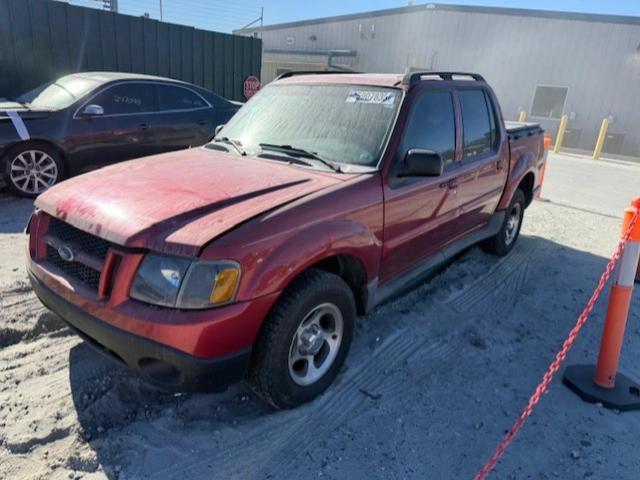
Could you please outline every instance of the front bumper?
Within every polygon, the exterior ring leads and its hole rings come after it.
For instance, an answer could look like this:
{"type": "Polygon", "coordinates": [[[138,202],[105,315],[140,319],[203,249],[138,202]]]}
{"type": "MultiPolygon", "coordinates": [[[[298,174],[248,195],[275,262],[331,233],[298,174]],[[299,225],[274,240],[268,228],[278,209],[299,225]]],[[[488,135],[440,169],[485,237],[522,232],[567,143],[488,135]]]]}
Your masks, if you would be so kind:
{"type": "Polygon", "coordinates": [[[250,349],[245,349],[227,356],[215,358],[199,358],[179,350],[113,326],[93,316],[60,296],[29,272],[30,281],[36,294],[43,304],[56,313],[77,333],[90,345],[104,355],[120,364],[128,367],[149,382],[162,388],[174,391],[205,390],[222,390],[229,385],[240,381],[247,367],[250,357],[250,349]]]}

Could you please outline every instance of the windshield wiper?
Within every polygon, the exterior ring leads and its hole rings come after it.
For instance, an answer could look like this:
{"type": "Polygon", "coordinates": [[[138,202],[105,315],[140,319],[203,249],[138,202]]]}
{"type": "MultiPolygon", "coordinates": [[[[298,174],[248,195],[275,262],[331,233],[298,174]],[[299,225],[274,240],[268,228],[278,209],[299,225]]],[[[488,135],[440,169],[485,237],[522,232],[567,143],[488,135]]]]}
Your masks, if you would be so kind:
{"type": "Polygon", "coordinates": [[[293,155],[291,156],[298,156],[312,159],[318,161],[336,172],[342,172],[342,168],[337,164],[329,160],[327,160],[321,157],[315,152],[310,151],[290,145],[282,145],[266,143],[260,143],[259,145],[262,149],[280,151],[293,155]]]}
{"type": "Polygon", "coordinates": [[[242,147],[240,142],[236,140],[231,139],[225,136],[225,137],[218,138],[214,138],[213,141],[230,145],[242,156],[246,156],[246,153],[242,147]]]}

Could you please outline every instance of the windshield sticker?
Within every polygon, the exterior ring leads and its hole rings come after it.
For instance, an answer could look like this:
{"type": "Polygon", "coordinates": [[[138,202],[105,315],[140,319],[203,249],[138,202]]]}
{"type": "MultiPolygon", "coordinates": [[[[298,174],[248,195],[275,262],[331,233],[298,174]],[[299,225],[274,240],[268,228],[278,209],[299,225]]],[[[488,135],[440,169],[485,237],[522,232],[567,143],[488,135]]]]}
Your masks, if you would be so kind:
{"type": "Polygon", "coordinates": [[[395,101],[396,93],[394,92],[372,91],[352,90],[347,94],[346,103],[355,103],[376,104],[386,106],[392,106],[395,101]]]}

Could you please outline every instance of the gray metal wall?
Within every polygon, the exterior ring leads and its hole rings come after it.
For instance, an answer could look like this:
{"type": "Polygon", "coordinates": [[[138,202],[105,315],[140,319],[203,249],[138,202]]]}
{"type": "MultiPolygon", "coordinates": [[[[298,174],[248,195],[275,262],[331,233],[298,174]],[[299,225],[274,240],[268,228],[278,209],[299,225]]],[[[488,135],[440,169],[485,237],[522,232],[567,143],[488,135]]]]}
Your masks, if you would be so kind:
{"type": "MultiPolygon", "coordinates": [[[[351,49],[359,52],[353,69],[370,72],[401,72],[410,65],[442,70],[472,71],[482,73],[496,91],[507,119],[516,119],[520,108],[530,112],[535,85],[569,86],[564,113],[574,112],[568,128],[583,129],[579,147],[586,150],[593,148],[600,124],[604,116],[615,115],[609,131],[613,133],[625,133],[622,154],[640,157],[640,18],[569,14],[475,7],[451,7],[440,5],[430,8],[423,6],[414,7],[266,27],[261,32],[265,48],[314,49],[351,49]]],[[[548,131],[555,134],[559,121],[529,118],[541,122],[548,131]]]]}
{"type": "Polygon", "coordinates": [[[187,81],[207,88],[229,99],[243,100],[243,81],[249,75],[260,75],[262,40],[252,38],[207,31],[94,9],[72,6],[65,3],[47,0],[0,0],[0,97],[16,95],[70,72],[83,71],[121,71],[158,75],[187,81]]]}

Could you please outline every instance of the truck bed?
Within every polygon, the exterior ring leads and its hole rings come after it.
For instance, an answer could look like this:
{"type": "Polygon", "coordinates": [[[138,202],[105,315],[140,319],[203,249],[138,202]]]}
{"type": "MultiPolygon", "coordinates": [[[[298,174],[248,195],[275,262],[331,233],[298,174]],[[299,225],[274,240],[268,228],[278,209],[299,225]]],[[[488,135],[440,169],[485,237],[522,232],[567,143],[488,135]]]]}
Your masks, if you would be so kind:
{"type": "Polygon", "coordinates": [[[537,134],[542,134],[543,130],[539,123],[531,122],[527,122],[505,121],[505,127],[508,134],[510,140],[516,140],[524,136],[531,136],[537,134]]]}
{"type": "Polygon", "coordinates": [[[534,191],[541,185],[541,180],[544,166],[546,161],[546,157],[544,149],[544,131],[538,123],[528,122],[512,122],[506,121],[505,126],[507,132],[510,155],[510,172],[516,172],[516,178],[524,168],[525,171],[528,165],[532,166],[535,170],[535,174],[533,187],[534,191]]]}

